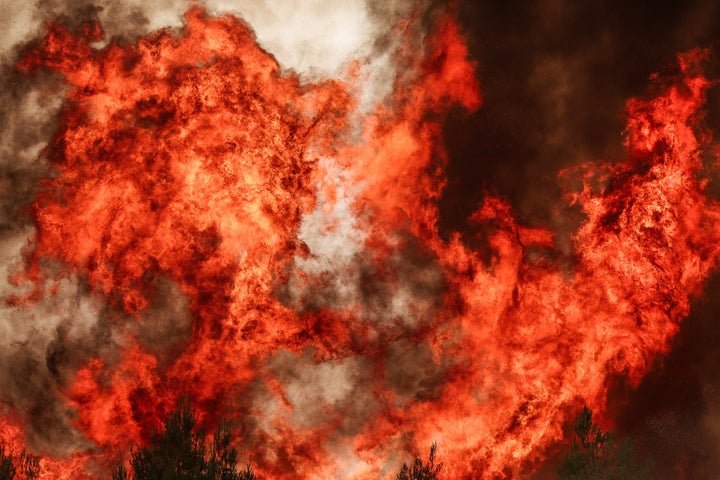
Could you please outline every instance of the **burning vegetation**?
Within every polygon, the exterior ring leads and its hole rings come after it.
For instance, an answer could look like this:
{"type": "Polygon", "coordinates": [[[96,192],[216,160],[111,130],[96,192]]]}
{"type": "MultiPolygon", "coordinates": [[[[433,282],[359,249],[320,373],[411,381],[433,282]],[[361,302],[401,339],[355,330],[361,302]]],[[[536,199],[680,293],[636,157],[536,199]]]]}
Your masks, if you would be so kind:
{"type": "Polygon", "coordinates": [[[158,478],[448,478],[526,478],[572,437],[567,429],[579,412],[573,449],[560,468],[561,478],[621,478],[637,458],[590,419],[592,409],[603,427],[612,427],[606,404],[610,379],[621,377],[636,386],[669,345],[717,263],[720,246],[720,205],[705,192],[716,161],[710,132],[703,125],[703,107],[711,84],[702,70],[708,51],[694,50],[679,56],[674,74],[654,77],[652,95],[627,101],[626,155],[607,163],[589,162],[559,172],[570,187],[563,200],[584,216],[566,252],[557,247],[555,231],[524,225],[506,199],[487,194],[468,220],[468,231],[440,234],[438,220],[448,158],[441,134],[450,110],[476,111],[483,103],[475,69],[452,9],[435,6],[408,9],[385,30],[371,57],[348,61],[336,75],[305,76],[281,66],[242,19],[191,6],[181,28],[157,30],[132,40],[107,37],[96,18],[80,23],[49,21],[43,38],[29,45],[6,74],[8,82],[33,84],[34,90],[8,94],[56,112],[51,140],[25,155],[41,174],[23,177],[20,167],[3,166],[2,182],[26,178],[12,189],[25,204],[3,204],[2,254],[4,261],[0,387],[0,442],[27,466],[25,476],[52,479],[110,477],[158,478]],[[197,476],[153,476],[173,468],[162,448],[173,450],[197,476]],[[409,459],[433,446],[428,461],[409,459]],[[193,407],[175,408],[189,398],[193,407]]]}

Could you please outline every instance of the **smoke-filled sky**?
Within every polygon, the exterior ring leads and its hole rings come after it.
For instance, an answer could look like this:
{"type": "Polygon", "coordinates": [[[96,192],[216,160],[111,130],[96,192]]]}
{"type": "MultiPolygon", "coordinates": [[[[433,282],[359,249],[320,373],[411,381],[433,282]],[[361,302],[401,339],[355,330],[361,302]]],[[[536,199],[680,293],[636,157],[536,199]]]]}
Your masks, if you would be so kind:
{"type": "Polygon", "coordinates": [[[405,460],[437,441],[448,478],[551,476],[573,416],[584,403],[655,459],[661,478],[714,479],[719,470],[720,382],[715,366],[720,358],[716,263],[720,226],[713,132],[720,129],[717,45],[720,35],[717,2],[495,2],[234,0],[176,1],[0,1],[0,258],[0,440],[42,455],[46,478],[90,478],[103,475],[184,395],[195,400],[205,426],[230,417],[242,455],[266,478],[386,478],[405,460]]]}

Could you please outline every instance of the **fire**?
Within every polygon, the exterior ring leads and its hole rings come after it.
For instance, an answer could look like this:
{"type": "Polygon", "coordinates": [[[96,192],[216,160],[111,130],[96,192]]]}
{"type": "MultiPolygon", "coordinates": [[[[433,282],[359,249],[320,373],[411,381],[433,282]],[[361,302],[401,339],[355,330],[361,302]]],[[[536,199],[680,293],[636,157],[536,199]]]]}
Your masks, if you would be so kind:
{"type": "MultiPolygon", "coordinates": [[[[420,452],[437,441],[444,464],[444,478],[517,478],[541,462],[549,447],[563,440],[563,427],[583,403],[602,413],[610,375],[625,375],[636,385],[668,344],[718,261],[720,206],[705,195],[701,154],[708,143],[699,115],[709,83],[700,72],[702,50],[679,57],[681,75],[654,99],[628,101],[627,158],[615,164],[588,164],[562,173],[583,185],[566,199],[580,206],[587,219],[573,237],[574,262],[558,262],[551,231],[521,226],[504,200],[488,196],[469,221],[485,234],[471,247],[459,233],[446,240],[439,235],[437,202],[443,190],[445,157],[441,137],[443,114],[456,104],[471,111],[481,106],[480,92],[461,32],[450,14],[438,15],[432,35],[423,39],[419,18],[402,21],[395,28],[394,58],[400,65],[391,94],[369,107],[361,101],[368,73],[351,63],[342,79],[311,82],[285,70],[258,45],[250,28],[233,16],[213,17],[193,6],[180,33],[162,29],[130,45],[90,46],[103,37],[98,24],[87,24],[75,31],[50,23],[43,41],[17,64],[24,76],[46,68],[61,75],[69,87],[56,133],[45,151],[55,172],[39,182],[31,211],[35,231],[25,250],[24,267],[12,276],[20,292],[5,299],[12,312],[31,308],[71,287],[86,287],[102,320],[87,330],[99,339],[89,342],[71,327],[46,368],[56,369],[49,386],[75,436],[75,447],[61,454],[41,451],[44,478],[93,478],[119,462],[133,444],[143,443],[181,397],[192,397],[206,426],[228,417],[239,434],[238,446],[261,478],[387,478],[409,452],[420,452]]],[[[17,407],[3,410],[1,441],[37,449],[30,435],[33,412],[17,407]]]]}

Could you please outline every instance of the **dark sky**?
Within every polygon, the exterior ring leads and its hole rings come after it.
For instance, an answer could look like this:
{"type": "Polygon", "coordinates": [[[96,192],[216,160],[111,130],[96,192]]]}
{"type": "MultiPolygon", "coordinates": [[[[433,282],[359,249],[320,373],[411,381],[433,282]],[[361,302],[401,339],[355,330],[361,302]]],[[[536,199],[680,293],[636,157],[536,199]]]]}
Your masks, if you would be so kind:
{"type": "MultiPolygon", "coordinates": [[[[477,67],[485,103],[475,114],[454,113],[444,130],[449,153],[448,186],[441,204],[441,227],[445,233],[466,228],[465,221],[487,192],[509,199],[523,223],[557,230],[559,247],[569,252],[569,235],[583,218],[579,213],[561,205],[562,188],[555,177],[560,169],[582,162],[601,160],[615,162],[623,159],[624,104],[630,97],[647,95],[650,74],[673,71],[676,54],[698,47],[713,47],[708,76],[718,79],[717,45],[720,40],[720,2],[709,1],[556,1],[526,2],[462,2],[460,16],[477,67]]],[[[620,434],[630,438],[653,457],[663,478],[717,479],[720,468],[720,371],[720,276],[714,276],[682,326],[670,354],[659,360],[636,391],[619,379],[613,383],[608,401],[620,434]]],[[[720,106],[716,89],[710,91],[707,116],[709,125],[718,132],[720,106]]]]}

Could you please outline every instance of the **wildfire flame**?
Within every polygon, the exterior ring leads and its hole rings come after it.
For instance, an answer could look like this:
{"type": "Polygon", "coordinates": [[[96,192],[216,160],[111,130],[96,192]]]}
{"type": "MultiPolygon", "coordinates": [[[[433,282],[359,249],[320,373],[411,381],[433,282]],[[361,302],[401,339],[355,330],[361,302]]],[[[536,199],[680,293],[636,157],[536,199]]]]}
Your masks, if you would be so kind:
{"type": "MultiPolygon", "coordinates": [[[[438,201],[443,189],[446,157],[441,136],[444,114],[456,105],[471,111],[481,106],[480,92],[463,38],[451,13],[432,14],[434,26],[425,38],[419,14],[394,26],[393,58],[399,65],[389,94],[367,103],[368,71],[351,62],[340,78],[310,81],[284,69],[258,45],[251,29],[233,15],[214,17],[193,6],[181,31],[159,30],[130,45],[94,46],[104,35],[98,23],[86,23],[75,31],[50,22],[45,39],[22,57],[15,74],[29,78],[48,70],[59,74],[67,86],[57,131],[44,151],[54,172],[38,181],[29,214],[33,222],[29,240],[14,243],[24,261],[10,272],[14,290],[2,311],[6,322],[22,322],[29,311],[64,311],[44,354],[46,366],[28,361],[25,372],[47,371],[40,385],[52,399],[30,404],[3,392],[0,441],[42,453],[42,478],[94,478],[123,460],[132,445],[142,444],[181,397],[191,397],[205,426],[230,418],[242,453],[262,478],[389,478],[408,455],[439,443],[446,478],[515,478],[540,464],[551,446],[563,440],[563,428],[584,403],[602,415],[610,376],[623,375],[636,385],[670,341],[717,262],[720,243],[720,206],[705,195],[706,173],[701,157],[711,142],[699,115],[709,83],[700,68],[705,52],[696,50],[679,57],[680,74],[653,98],[628,101],[627,157],[612,164],[588,164],[560,173],[580,186],[566,198],[587,216],[574,236],[572,261],[558,260],[552,231],[522,226],[503,199],[488,196],[470,219],[480,233],[472,242],[458,233],[447,239],[438,234],[438,201]],[[57,436],[43,433],[44,422],[61,418],[57,436]]],[[[37,348],[14,343],[15,352],[37,348]]]]}

